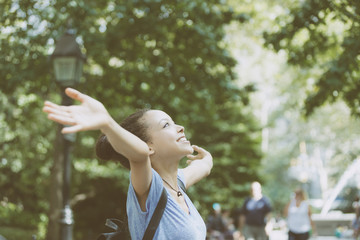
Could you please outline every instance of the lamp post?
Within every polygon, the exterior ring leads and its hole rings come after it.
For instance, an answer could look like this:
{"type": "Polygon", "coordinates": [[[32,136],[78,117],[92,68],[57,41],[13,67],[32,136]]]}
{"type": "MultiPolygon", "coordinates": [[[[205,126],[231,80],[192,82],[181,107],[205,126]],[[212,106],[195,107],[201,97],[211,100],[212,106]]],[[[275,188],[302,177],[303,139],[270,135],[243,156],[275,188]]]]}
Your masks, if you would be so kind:
{"type": "MultiPolygon", "coordinates": [[[[56,43],[55,49],[51,57],[53,64],[55,75],[55,80],[61,89],[62,99],[62,105],[71,105],[73,101],[64,92],[65,88],[74,86],[79,82],[82,74],[82,67],[85,60],[85,56],[81,52],[80,48],[75,39],[75,35],[68,30],[56,43]]],[[[71,156],[72,144],[75,140],[75,134],[64,134],[62,139],[63,151],[63,187],[62,185],[63,208],[61,212],[60,223],[60,240],[72,240],[73,214],[70,205],[70,194],[71,172],[71,156]]]]}

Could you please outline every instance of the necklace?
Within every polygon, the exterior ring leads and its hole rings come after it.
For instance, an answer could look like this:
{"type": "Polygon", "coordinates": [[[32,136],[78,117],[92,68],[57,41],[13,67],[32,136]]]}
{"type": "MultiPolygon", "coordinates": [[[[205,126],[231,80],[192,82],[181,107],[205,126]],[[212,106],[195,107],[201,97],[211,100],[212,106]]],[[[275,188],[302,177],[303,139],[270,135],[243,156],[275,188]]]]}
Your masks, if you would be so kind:
{"type": "Polygon", "coordinates": [[[178,197],[182,196],[183,195],[179,189],[179,191],[172,187],[166,180],[162,179],[170,188],[176,192],[178,197]]]}

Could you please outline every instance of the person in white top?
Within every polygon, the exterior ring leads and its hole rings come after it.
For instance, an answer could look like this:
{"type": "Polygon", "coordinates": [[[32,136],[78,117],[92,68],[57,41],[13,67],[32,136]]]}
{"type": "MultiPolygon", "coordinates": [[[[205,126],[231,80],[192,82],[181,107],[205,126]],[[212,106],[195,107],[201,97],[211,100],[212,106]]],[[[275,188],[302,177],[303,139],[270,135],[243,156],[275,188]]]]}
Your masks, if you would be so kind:
{"type": "Polygon", "coordinates": [[[305,195],[303,189],[296,189],[294,198],[285,206],[284,212],[284,216],[287,217],[287,225],[289,230],[288,235],[290,240],[305,240],[309,239],[311,229],[313,234],[315,234],[315,226],[311,218],[311,211],[310,207],[308,203],[305,199],[305,195]]]}
{"type": "Polygon", "coordinates": [[[353,234],[354,239],[358,239],[360,235],[360,198],[357,196],[355,199],[355,200],[352,205],[355,211],[355,217],[352,222],[353,234]]]}

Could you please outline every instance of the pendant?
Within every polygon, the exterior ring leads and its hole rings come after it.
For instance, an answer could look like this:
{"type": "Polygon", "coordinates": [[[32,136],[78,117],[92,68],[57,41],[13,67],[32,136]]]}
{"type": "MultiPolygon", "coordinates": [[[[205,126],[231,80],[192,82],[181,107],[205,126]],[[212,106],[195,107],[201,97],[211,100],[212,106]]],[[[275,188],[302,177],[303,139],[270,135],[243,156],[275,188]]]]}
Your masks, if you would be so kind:
{"type": "Polygon", "coordinates": [[[183,195],[182,194],[179,190],[177,193],[178,198],[179,197],[183,195]]]}

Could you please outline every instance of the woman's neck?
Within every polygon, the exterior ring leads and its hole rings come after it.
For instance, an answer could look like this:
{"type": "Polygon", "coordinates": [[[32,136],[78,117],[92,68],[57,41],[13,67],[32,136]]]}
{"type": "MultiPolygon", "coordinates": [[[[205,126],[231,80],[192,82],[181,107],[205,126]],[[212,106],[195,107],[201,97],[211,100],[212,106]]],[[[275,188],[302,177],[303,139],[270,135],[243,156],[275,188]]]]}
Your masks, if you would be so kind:
{"type": "Polygon", "coordinates": [[[301,199],[295,198],[295,202],[297,206],[299,206],[303,200],[301,199]]]}
{"type": "Polygon", "coordinates": [[[169,165],[169,164],[167,165],[153,166],[154,169],[161,177],[163,179],[173,186],[176,186],[177,182],[177,177],[178,165],[169,165]]]}

